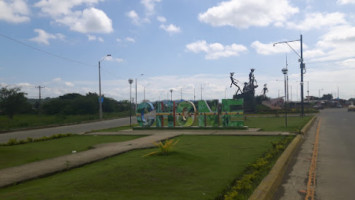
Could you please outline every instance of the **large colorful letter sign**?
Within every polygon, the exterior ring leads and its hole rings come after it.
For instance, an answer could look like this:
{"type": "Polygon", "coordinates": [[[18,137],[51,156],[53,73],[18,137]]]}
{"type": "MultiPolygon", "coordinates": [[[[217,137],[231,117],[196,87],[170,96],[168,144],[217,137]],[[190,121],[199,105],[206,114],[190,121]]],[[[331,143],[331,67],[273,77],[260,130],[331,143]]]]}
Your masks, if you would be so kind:
{"type": "Polygon", "coordinates": [[[179,125],[184,127],[188,127],[192,126],[195,121],[196,109],[195,105],[190,101],[183,101],[178,104],[176,111],[176,118],[179,125]]]}
{"type": "Polygon", "coordinates": [[[150,127],[154,122],[156,113],[155,112],[154,106],[149,102],[144,102],[140,104],[139,104],[137,108],[137,121],[140,126],[145,127],[150,127]]]}
{"type": "Polygon", "coordinates": [[[233,100],[235,99],[222,99],[222,106],[220,110],[218,100],[206,101],[197,101],[197,110],[194,103],[190,101],[182,101],[178,102],[172,101],[166,101],[156,102],[154,105],[148,102],[144,102],[138,105],[137,112],[137,120],[140,126],[145,127],[149,127],[155,123],[156,127],[177,127],[175,126],[184,127],[189,127],[195,124],[196,119],[198,119],[198,127],[219,127],[221,120],[223,127],[244,127],[243,116],[243,99],[233,100]]]}
{"type": "Polygon", "coordinates": [[[222,116],[223,126],[226,127],[242,127],[244,126],[243,117],[243,99],[236,99],[238,100],[230,99],[222,99],[222,116]]]}
{"type": "Polygon", "coordinates": [[[218,100],[209,101],[209,104],[208,102],[204,100],[200,100],[199,102],[198,100],[198,113],[199,111],[198,123],[200,127],[204,127],[208,126],[217,127],[219,126],[219,121],[218,104],[218,100]]]}

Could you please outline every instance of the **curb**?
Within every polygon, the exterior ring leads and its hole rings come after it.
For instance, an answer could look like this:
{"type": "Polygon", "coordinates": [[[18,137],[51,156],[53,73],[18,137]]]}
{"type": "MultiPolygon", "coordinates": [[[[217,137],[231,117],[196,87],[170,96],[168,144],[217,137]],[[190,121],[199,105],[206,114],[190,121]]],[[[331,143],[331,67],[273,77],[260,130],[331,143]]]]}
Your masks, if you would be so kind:
{"type": "Polygon", "coordinates": [[[290,159],[303,140],[303,135],[308,131],[315,120],[318,116],[314,116],[302,129],[300,132],[288,146],[278,159],[275,164],[272,168],[269,173],[261,182],[258,187],[257,187],[249,198],[249,200],[271,200],[274,194],[278,188],[281,183],[286,170],[290,162],[290,159]]]}

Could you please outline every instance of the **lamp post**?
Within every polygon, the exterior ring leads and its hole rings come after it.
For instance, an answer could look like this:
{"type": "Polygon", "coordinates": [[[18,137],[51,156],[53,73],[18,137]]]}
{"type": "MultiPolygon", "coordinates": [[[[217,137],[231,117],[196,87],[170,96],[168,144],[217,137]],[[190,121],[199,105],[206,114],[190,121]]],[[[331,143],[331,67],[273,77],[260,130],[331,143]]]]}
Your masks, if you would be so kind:
{"type": "Polygon", "coordinates": [[[296,40],[288,41],[277,42],[272,45],[275,46],[277,44],[285,43],[286,44],[299,56],[300,67],[301,71],[301,83],[300,81],[301,89],[301,117],[305,116],[304,115],[304,98],[303,81],[303,77],[305,66],[304,62],[303,61],[303,42],[302,35],[300,35],[300,39],[296,40]],[[295,49],[292,48],[289,43],[294,42],[296,41],[299,41],[300,43],[300,56],[298,53],[295,49]]]}
{"type": "Polygon", "coordinates": [[[111,57],[111,54],[108,54],[100,60],[98,62],[99,78],[99,117],[101,121],[102,117],[102,103],[103,101],[101,93],[101,69],[100,71],[101,67],[100,65],[103,60],[107,57],[111,57]]]}
{"type": "Polygon", "coordinates": [[[285,92],[285,102],[284,106],[285,112],[285,125],[287,128],[287,78],[286,78],[288,70],[287,68],[283,68],[282,71],[282,72],[284,75],[284,84],[285,90],[284,88],[285,92]]]}
{"type": "Polygon", "coordinates": [[[130,78],[129,80],[128,78],[128,82],[130,85],[130,126],[131,128],[131,123],[132,109],[132,101],[131,92],[131,88],[133,81],[134,80],[130,78]]]}

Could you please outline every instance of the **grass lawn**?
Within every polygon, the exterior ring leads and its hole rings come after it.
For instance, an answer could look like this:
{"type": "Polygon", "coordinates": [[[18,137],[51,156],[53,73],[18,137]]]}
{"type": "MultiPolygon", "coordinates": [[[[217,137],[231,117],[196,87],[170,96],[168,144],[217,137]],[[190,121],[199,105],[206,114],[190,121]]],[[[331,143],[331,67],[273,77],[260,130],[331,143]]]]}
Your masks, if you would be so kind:
{"type": "Polygon", "coordinates": [[[298,116],[288,116],[288,126],[286,129],[285,124],[285,117],[266,117],[258,116],[256,117],[247,117],[247,118],[244,122],[245,126],[247,126],[250,128],[260,128],[264,131],[281,131],[296,132],[298,133],[307,123],[313,116],[306,116],[302,118],[298,116]]]}
{"type": "Polygon", "coordinates": [[[133,139],[140,137],[141,136],[102,136],[80,135],[75,135],[71,136],[62,138],[39,142],[18,145],[8,146],[0,146],[0,169],[19,165],[27,163],[41,160],[56,157],[67,154],[70,154],[74,149],[78,152],[87,150],[91,146],[101,143],[116,142],[125,141],[133,139]]]}
{"type": "MultiPolygon", "coordinates": [[[[97,115],[47,115],[27,114],[14,115],[13,119],[10,119],[6,116],[0,114],[0,131],[6,131],[24,128],[40,127],[54,125],[59,125],[77,123],[81,122],[86,121],[98,120],[99,116],[97,115]]],[[[104,113],[104,118],[109,119],[121,117],[125,117],[129,116],[129,112],[124,112],[120,113],[104,113]]]]}
{"type": "Polygon", "coordinates": [[[13,186],[0,189],[0,199],[106,199],[143,199],[147,200],[166,199],[196,200],[201,199],[214,199],[236,178],[241,176],[247,165],[252,163],[271,147],[271,143],[281,140],[283,136],[179,136],[180,142],[175,146],[175,150],[172,154],[165,156],[159,155],[144,157],[142,156],[155,150],[153,149],[136,150],[65,172],[13,186]]]}

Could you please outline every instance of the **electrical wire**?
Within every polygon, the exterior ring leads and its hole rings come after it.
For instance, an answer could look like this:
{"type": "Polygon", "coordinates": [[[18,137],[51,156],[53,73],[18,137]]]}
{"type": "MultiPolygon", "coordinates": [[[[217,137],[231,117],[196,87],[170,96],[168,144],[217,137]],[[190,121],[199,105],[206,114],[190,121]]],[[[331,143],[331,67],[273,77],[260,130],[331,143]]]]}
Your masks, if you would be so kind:
{"type": "Polygon", "coordinates": [[[87,66],[93,66],[95,65],[85,63],[80,61],[79,61],[69,58],[55,54],[52,53],[30,45],[18,40],[6,35],[2,33],[0,33],[0,36],[9,40],[17,43],[21,45],[25,46],[29,48],[40,52],[48,55],[54,57],[71,62],[87,66]]]}

